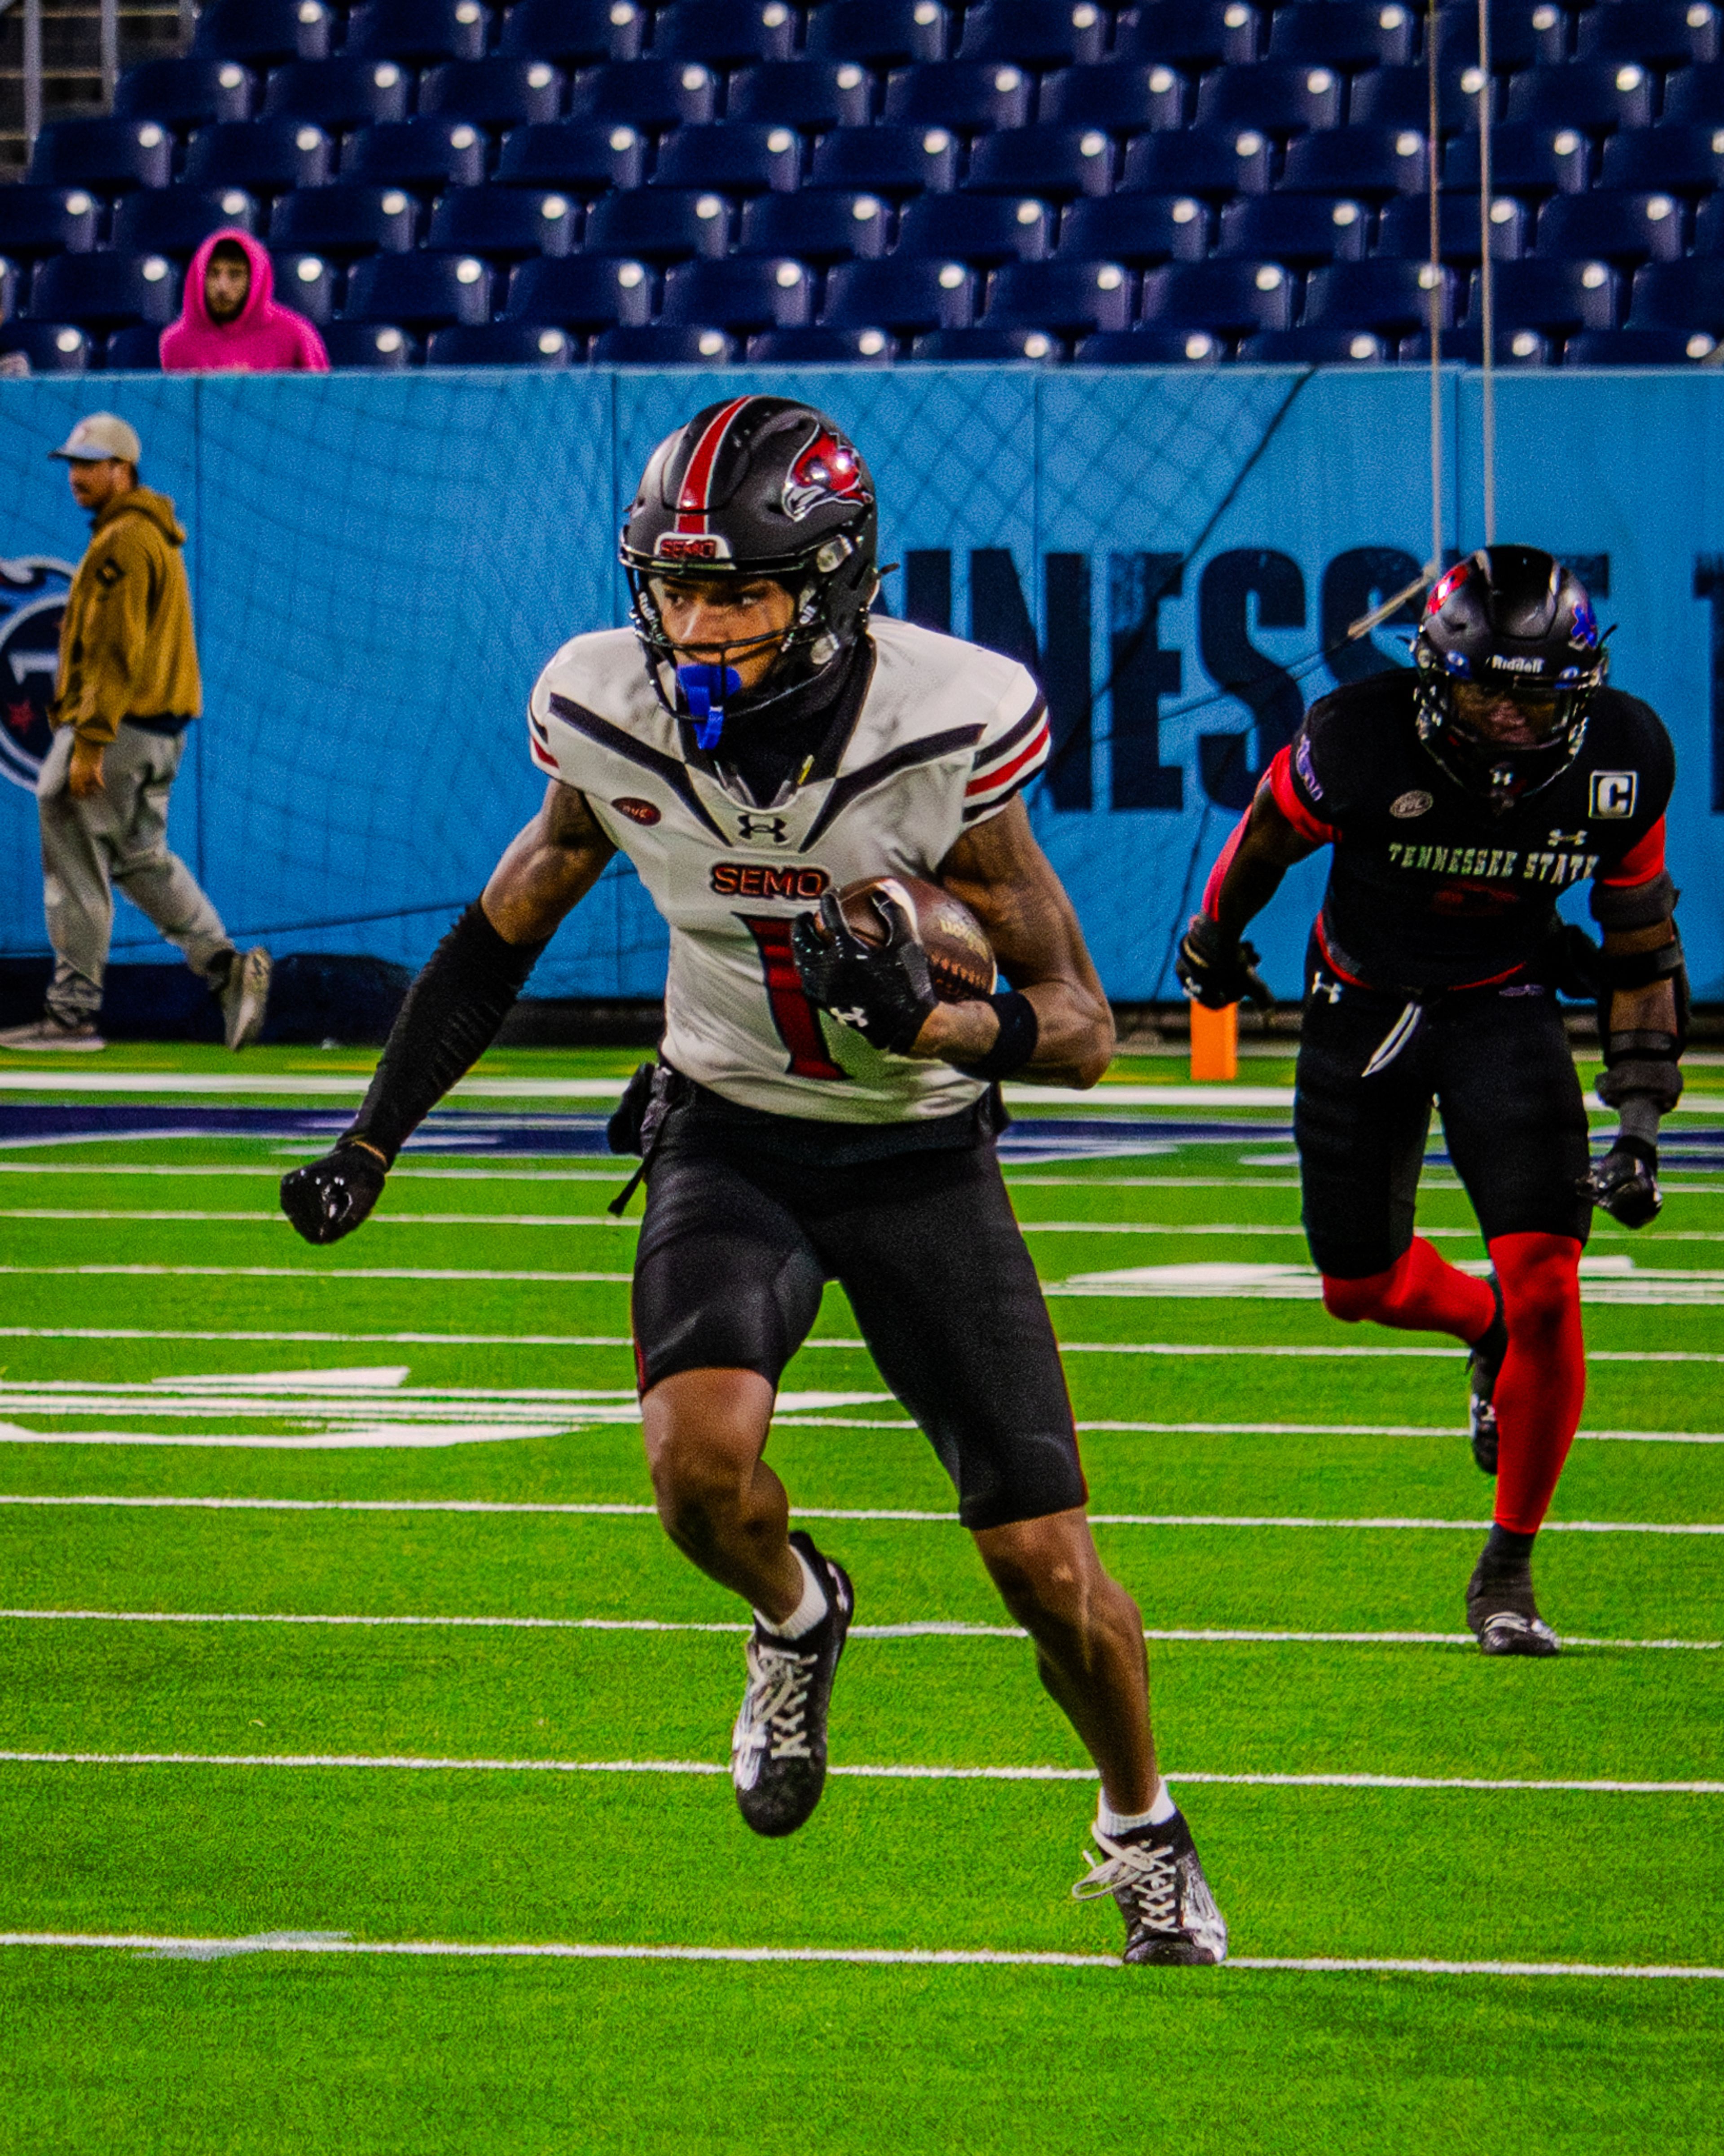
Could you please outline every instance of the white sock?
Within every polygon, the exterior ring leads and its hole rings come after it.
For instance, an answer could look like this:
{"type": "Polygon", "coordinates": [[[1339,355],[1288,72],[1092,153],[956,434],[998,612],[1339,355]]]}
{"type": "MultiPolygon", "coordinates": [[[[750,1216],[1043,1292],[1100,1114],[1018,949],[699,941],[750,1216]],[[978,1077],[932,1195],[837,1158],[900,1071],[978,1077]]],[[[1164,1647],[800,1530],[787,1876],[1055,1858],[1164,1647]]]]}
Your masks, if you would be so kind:
{"type": "Polygon", "coordinates": [[[762,1629],[774,1636],[793,1640],[805,1635],[821,1622],[829,1611],[828,1599],[813,1570],[801,1552],[792,1546],[803,1576],[804,1586],[801,1600],[788,1617],[781,1623],[775,1623],[757,1610],[753,1613],[762,1629]]]}
{"type": "Polygon", "coordinates": [[[1114,1839],[1150,1825],[1162,1825],[1176,1815],[1177,1808],[1165,1782],[1158,1778],[1154,1801],[1147,1810],[1136,1815],[1118,1814],[1112,1810],[1104,1791],[1098,1794],[1097,1830],[1114,1839]]]}

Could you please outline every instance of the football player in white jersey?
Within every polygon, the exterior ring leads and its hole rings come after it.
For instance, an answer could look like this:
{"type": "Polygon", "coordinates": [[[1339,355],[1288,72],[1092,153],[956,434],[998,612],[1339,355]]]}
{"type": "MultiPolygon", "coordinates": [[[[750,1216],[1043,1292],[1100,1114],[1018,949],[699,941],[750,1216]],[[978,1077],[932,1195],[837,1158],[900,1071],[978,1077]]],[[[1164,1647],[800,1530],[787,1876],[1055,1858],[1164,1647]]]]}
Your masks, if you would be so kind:
{"type": "Polygon", "coordinates": [[[307,1240],[331,1243],[365,1219],[406,1137],[490,1043],[554,930],[622,850],[671,927],[664,1036],[657,1067],[639,1075],[612,1127],[620,1149],[641,1151],[649,1188],[631,1306],[647,1455],[664,1529],[684,1554],[752,1606],[746,1692],[733,1738],[732,1780],[745,1820],[762,1835],[790,1833],[813,1812],[826,1775],[828,1703],[854,1604],[845,1571],[789,1523],[786,1490],[763,1459],[778,1378],[813,1326],[828,1279],[841,1283],[884,1378],[930,1439],[957,1488],[960,1517],[1101,1777],[1094,1866],[1075,1894],[1113,1894],[1126,1919],[1126,1961],[1209,1964],[1224,1958],[1227,1938],[1188,1830],[1155,1766],[1141,1614],[1102,1568],[1091,1537],[1070,1404],[1049,1316],[997,1164],[998,1081],[1018,1072],[1082,1089],[1101,1077],[1114,1045],[1110,1011],[1069,901],[1034,839],[1021,795],[1049,754],[1044,701],[1022,666],[978,647],[870,613],[879,586],[873,482],[855,448],[824,413],[783,398],[741,395],[703,410],[654,453],[625,523],[621,552],[634,598],[631,627],[576,636],[549,661],[530,699],[530,751],[549,781],[543,805],[416,980],[355,1123],[331,1154],[284,1178],[283,1208],[307,1240]],[[850,935],[831,896],[850,881],[894,872],[942,882],[979,916],[1010,988],[966,1003],[937,1003],[906,920],[880,945],[850,935]]]}

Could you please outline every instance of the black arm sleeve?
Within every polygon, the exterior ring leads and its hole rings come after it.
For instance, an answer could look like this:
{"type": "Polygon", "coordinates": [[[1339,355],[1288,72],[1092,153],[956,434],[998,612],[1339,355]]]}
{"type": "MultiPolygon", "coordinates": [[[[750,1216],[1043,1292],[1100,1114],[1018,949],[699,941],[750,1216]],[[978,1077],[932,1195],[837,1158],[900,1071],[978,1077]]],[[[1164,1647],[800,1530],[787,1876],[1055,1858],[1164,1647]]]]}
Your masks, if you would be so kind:
{"type": "Polygon", "coordinates": [[[403,1143],[425,1116],[491,1044],[547,942],[511,946],[492,927],[476,899],[442,941],[408,991],[357,1117],[345,1135],[377,1148],[392,1167],[403,1143]]]}

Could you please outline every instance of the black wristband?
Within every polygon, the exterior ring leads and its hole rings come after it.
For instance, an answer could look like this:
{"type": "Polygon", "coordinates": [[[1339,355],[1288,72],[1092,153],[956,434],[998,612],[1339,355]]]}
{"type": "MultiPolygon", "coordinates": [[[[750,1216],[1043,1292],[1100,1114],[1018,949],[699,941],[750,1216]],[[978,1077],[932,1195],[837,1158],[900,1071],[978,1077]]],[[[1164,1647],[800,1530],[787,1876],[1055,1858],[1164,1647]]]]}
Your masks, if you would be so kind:
{"type": "Polygon", "coordinates": [[[995,1012],[1000,1026],[997,1040],[983,1057],[957,1065],[967,1075],[993,1083],[1013,1076],[1033,1058],[1039,1040],[1039,1019],[1034,1004],[1024,993],[1013,989],[984,998],[995,1012]]]}

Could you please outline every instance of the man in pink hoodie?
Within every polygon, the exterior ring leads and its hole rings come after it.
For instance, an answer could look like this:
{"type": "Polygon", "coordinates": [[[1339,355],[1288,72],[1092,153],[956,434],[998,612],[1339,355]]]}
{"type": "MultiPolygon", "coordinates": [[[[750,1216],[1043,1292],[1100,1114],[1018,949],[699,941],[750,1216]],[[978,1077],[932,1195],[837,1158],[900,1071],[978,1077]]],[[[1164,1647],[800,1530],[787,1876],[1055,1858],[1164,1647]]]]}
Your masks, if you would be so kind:
{"type": "Polygon", "coordinates": [[[328,359],[316,329],[305,317],[274,301],[272,264],[264,246],[247,233],[230,228],[213,234],[198,249],[187,274],[182,315],[160,337],[160,361],[163,372],[242,371],[245,372],[328,371],[328,359]]]}

